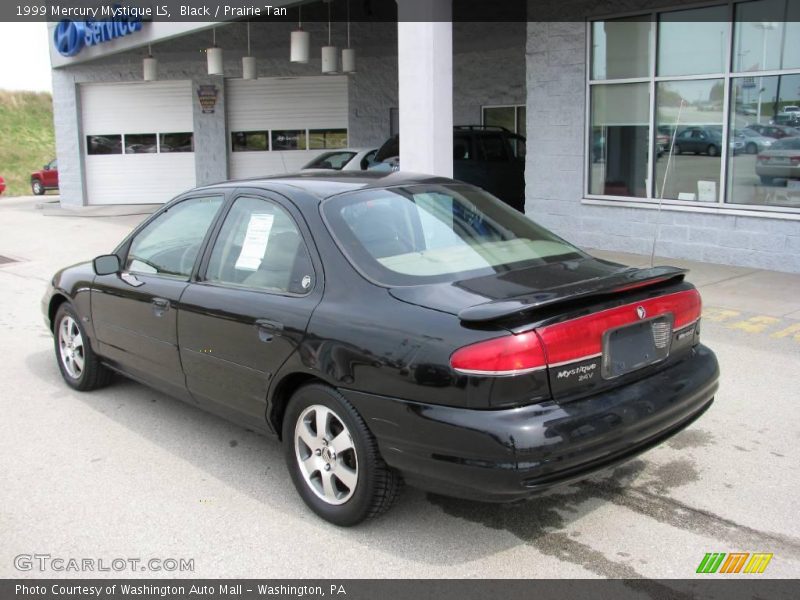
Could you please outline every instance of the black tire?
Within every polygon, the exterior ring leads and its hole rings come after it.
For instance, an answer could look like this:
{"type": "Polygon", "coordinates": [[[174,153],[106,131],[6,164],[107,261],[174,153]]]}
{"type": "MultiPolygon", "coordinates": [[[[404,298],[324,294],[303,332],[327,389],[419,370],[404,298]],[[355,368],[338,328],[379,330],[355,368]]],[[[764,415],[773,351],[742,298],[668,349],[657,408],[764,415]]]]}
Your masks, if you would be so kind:
{"type": "Polygon", "coordinates": [[[31,182],[31,188],[34,195],[44,195],[46,190],[39,179],[33,179],[31,182]]]}
{"type": "Polygon", "coordinates": [[[746,149],[746,153],[751,155],[759,153],[758,152],[758,148],[756,144],[752,142],[751,142],[747,144],[746,149]]]}
{"type": "MultiPolygon", "coordinates": [[[[386,512],[396,500],[402,487],[402,479],[399,474],[388,467],[380,455],[376,441],[355,408],[336,390],[323,384],[308,384],[298,389],[293,395],[287,407],[282,426],[282,436],[287,466],[297,491],[308,507],[320,517],[338,526],[349,527],[386,512]],[[329,410],[346,427],[352,441],[350,460],[355,456],[357,469],[357,481],[348,499],[341,504],[332,504],[320,497],[306,478],[300,465],[300,453],[296,436],[296,427],[302,427],[308,411],[321,406],[329,410]]],[[[334,471],[338,466],[335,461],[344,459],[342,454],[334,458],[334,471]]],[[[304,446],[310,451],[310,446],[304,446]]]]}
{"type": "Polygon", "coordinates": [[[103,365],[96,354],[92,350],[89,339],[74,308],[69,303],[65,302],[59,307],[54,320],[54,347],[57,364],[64,380],[72,388],[81,391],[88,391],[100,388],[108,384],[112,376],[112,371],[103,365]],[[60,332],[67,318],[72,320],[68,323],[73,323],[80,334],[82,343],[81,355],[83,360],[83,365],[76,375],[74,367],[70,368],[70,361],[65,360],[62,351],[62,340],[60,332]]]}
{"type": "Polygon", "coordinates": [[[680,155],[682,152],[680,146],[677,144],[676,143],[673,147],[673,154],[676,155],[680,155]]]}
{"type": "Polygon", "coordinates": [[[718,148],[714,144],[710,144],[707,148],[707,153],[709,157],[713,157],[717,156],[718,152],[718,148]]]}
{"type": "Polygon", "coordinates": [[[774,182],[775,177],[767,176],[760,176],[760,180],[763,185],[772,185],[774,182]]]}

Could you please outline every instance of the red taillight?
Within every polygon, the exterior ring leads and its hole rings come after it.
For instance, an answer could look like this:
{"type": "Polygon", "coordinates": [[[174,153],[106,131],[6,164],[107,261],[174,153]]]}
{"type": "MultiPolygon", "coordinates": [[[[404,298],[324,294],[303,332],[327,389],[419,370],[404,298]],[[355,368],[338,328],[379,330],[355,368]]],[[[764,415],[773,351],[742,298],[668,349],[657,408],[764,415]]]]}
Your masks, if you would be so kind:
{"type": "Polygon", "coordinates": [[[545,368],[546,364],[544,352],[536,332],[531,331],[525,333],[497,338],[464,347],[454,352],[450,359],[451,365],[456,371],[466,374],[499,376],[508,375],[517,375],[545,368]]]}
{"type": "Polygon", "coordinates": [[[603,350],[603,336],[606,331],[648,318],[671,314],[673,318],[673,330],[679,330],[697,321],[701,313],[701,299],[697,290],[692,289],[621,306],[541,328],[530,332],[493,339],[459,349],[451,356],[451,364],[454,369],[465,374],[500,375],[515,375],[551,366],[582,360],[601,355],[603,350]]]}
{"type": "Polygon", "coordinates": [[[790,157],[790,159],[792,166],[796,166],[800,165],[800,156],[792,156],[794,157],[790,157]]]}
{"type": "Polygon", "coordinates": [[[757,156],[757,160],[761,162],[763,162],[767,160],[767,155],[762,154],[758,154],[757,156]]]}
{"type": "Polygon", "coordinates": [[[547,361],[551,366],[596,356],[602,353],[603,334],[608,330],[632,323],[644,318],[656,317],[670,313],[673,315],[673,329],[680,329],[694,322],[700,317],[701,305],[699,293],[695,290],[687,290],[634,303],[590,314],[586,316],[541,328],[537,330],[546,349],[547,361]],[[643,317],[639,314],[640,307],[643,312],[643,317]]]}

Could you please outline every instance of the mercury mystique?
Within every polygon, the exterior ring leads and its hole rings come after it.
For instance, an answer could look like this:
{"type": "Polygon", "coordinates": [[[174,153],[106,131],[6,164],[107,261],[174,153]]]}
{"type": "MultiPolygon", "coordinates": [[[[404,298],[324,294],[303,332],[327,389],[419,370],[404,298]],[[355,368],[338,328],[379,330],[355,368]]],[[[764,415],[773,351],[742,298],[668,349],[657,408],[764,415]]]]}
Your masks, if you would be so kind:
{"type": "Polygon", "coordinates": [[[553,485],[571,482],[628,459],[678,433],[710,407],[720,375],[715,355],[699,342],[701,298],[681,269],[666,267],[636,269],[593,258],[476,187],[446,179],[401,173],[312,173],[223,183],[195,189],[175,198],[133,231],[112,253],[57,272],[42,302],[45,318],[54,335],[55,355],[65,382],[77,391],[100,388],[117,372],[248,427],[281,437],[290,474],[302,499],[319,516],[338,525],[353,525],[390,507],[404,481],[435,493],[489,501],[521,500],[553,485]]]}

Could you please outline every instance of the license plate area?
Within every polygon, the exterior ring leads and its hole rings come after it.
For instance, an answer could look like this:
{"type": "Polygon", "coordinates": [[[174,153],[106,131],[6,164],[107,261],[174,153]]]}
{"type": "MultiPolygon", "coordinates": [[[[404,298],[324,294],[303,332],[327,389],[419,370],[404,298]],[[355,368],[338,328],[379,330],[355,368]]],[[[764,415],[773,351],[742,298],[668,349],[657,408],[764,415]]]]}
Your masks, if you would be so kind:
{"type": "Polygon", "coordinates": [[[673,320],[671,315],[663,315],[606,331],[603,340],[603,353],[602,376],[606,379],[612,379],[661,361],[668,357],[672,338],[673,320]]]}

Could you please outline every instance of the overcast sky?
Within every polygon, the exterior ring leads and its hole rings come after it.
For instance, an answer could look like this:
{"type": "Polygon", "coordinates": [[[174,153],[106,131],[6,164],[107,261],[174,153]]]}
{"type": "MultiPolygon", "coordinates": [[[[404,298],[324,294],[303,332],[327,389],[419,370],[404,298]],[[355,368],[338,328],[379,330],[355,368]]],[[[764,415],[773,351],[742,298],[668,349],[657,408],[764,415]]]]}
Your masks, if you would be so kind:
{"type": "Polygon", "coordinates": [[[0,88],[10,90],[51,91],[51,85],[50,62],[48,44],[47,25],[43,22],[30,23],[0,22],[0,55],[2,59],[2,65],[0,69],[0,88]]]}

